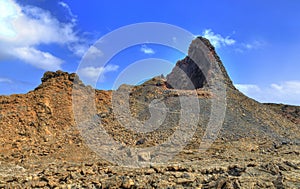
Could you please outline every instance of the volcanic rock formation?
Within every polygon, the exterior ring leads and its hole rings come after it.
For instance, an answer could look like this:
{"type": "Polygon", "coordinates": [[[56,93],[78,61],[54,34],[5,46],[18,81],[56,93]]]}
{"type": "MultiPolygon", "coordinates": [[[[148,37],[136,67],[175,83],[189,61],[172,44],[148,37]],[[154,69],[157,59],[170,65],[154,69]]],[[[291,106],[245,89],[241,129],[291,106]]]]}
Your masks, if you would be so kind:
{"type": "Polygon", "coordinates": [[[189,49],[188,56],[181,60],[177,62],[171,73],[167,75],[167,87],[169,88],[190,90],[202,88],[207,87],[214,82],[218,80],[222,80],[228,87],[234,88],[234,87],[221,61],[214,48],[207,39],[201,37],[197,37],[191,44],[189,49]]]}
{"type": "MultiPolygon", "coordinates": [[[[177,62],[176,66],[166,78],[156,77],[138,86],[122,85],[118,91],[95,90],[86,86],[81,82],[76,74],[71,74],[61,71],[45,73],[39,86],[26,94],[4,96],[0,96],[0,188],[141,188],[300,188],[300,163],[299,159],[300,151],[300,144],[299,107],[285,105],[261,104],[247,97],[235,89],[212,45],[206,39],[199,37],[193,41],[187,57],[177,62]],[[105,158],[104,153],[95,151],[91,145],[107,144],[106,140],[102,138],[98,129],[101,125],[113,139],[123,145],[121,148],[130,147],[137,150],[160,145],[166,142],[178,129],[182,130],[183,135],[189,131],[189,127],[180,128],[181,110],[181,97],[196,96],[200,109],[199,114],[191,116],[198,117],[195,131],[181,151],[169,161],[162,164],[152,164],[139,168],[129,168],[118,165],[109,159],[105,158]],[[215,141],[206,151],[201,151],[200,147],[211,117],[216,115],[211,112],[213,99],[218,97],[215,92],[221,89],[221,84],[225,84],[226,96],[226,105],[224,121],[215,141]],[[130,123],[134,119],[144,123],[156,114],[165,116],[159,126],[148,124],[155,130],[148,132],[134,132],[138,125],[131,124],[131,128],[124,127],[124,123],[130,123]],[[92,112],[92,118],[101,122],[94,127],[89,124],[78,126],[78,121],[90,118],[78,115],[73,111],[81,107],[84,112],[92,112]],[[130,108],[129,117],[119,116],[114,107],[121,107],[127,102],[130,108]],[[84,94],[94,94],[94,109],[84,94]],[[128,103],[118,92],[128,92],[129,98],[128,103]],[[79,107],[73,105],[76,98],[81,100],[79,107]],[[83,137],[83,131],[89,135],[83,137]]],[[[155,153],[150,154],[144,153],[139,155],[139,161],[148,161],[162,155],[155,153]]],[[[128,151],[128,156],[132,155],[135,151],[128,151]]],[[[183,136],[178,135],[178,140],[183,136]]]]}

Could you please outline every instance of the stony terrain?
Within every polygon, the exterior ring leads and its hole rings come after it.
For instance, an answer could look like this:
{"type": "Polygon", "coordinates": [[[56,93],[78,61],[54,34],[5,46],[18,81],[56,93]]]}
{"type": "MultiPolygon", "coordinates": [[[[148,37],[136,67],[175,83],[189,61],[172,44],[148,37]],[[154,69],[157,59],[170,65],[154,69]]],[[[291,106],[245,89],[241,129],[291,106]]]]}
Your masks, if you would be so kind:
{"type": "Polygon", "coordinates": [[[274,110],[278,113],[282,115],[286,118],[290,120],[296,124],[300,124],[300,108],[299,106],[295,106],[280,104],[265,104],[274,110]]]}
{"type": "MultiPolygon", "coordinates": [[[[123,85],[116,91],[107,91],[95,90],[81,83],[77,75],[60,71],[54,72],[46,72],[42,79],[42,83],[35,89],[26,94],[6,96],[0,96],[0,188],[221,188],[300,188],[300,136],[299,107],[294,106],[270,104],[261,104],[245,96],[234,87],[214,49],[206,39],[200,38],[220,65],[226,87],[226,109],[224,121],[216,139],[207,151],[201,151],[201,145],[210,115],[212,99],[216,98],[216,94],[210,88],[213,83],[209,83],[205,75],[217,81],[220,76],[211,74],[211,68],[207,63],[202,70],[197,70],[194,63],[189,57],[177,62],[177,66],[166,78],[156,77],[138,86],[123,85]],[[95,117],[100,120],[102,125],[111,137],[125,146],[141,149],[161,144],[176,131],[179,122],[180,96],[196,95],[201,109],[195,132],[183,150],[169,161],[161,164],[154,163],[138,168],[121,166],[111,162],[104,158],[98,153],[92,150],[90,144],[94,141],[88,141],[81,134],[83,127],[77,126],[78,121],[86,119],[85,114],[81,115],[74,113],[73,100],[78,96],[85,107],[85,112],[92,111],[88,100],[81,95],[92,91],[95,95],[93,100],[96,110],[95,117]],[[117,102],[121,108],[124,100],[122,95],[118,97],[118,91],[125,91],[129,92],[130,113],[132,117],[142,121],[150,119],[153,113],[149,107],[154,100],[158,99],[163,102],[170,111],[166,116],[160,127],[151,132],[139,133],[125,127],[123,123],[131,123],[128,117],[119,115],[113,111],[113,103],[117,102]],[[176,78],[181,77],[179,67],[188,75],[196,89],[191,91],[190,85],[184,77],[179,82],[176,78]]],[[[101,137],[95,141],[101,144],[105,142],[101,137]]],[[[196,48],[192,43],[189,54],[196,48]]],[[[99,132],[96,126],[91,135],[99,132]]],[[[146,161],[147,157],[140,157],[146,161]]]]}

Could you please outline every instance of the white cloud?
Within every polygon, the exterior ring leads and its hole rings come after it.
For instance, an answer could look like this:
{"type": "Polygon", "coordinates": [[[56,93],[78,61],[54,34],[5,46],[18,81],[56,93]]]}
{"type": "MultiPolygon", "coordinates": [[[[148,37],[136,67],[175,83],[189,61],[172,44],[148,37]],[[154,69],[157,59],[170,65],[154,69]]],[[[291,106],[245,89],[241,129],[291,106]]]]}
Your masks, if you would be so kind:
{"type": "Polygon", "coordinates": [[[71,45],[68,47],[70,51],[72,51],[74,55],[79,56],[77,57],[82,57],[87,51],[88,50],[88,46],[84,44],[74,44],[72,45],[71,45]]]}
{"type": "Polygon", "coordinates": [[[91,46],[87,52],[87,53],[85,57],[91,60],[98,60],[96,59],[104,55],[102,51],[96,47],[95,46],[91,46]]]}
{"type": "Polygon", "coordinates": [[[264,42],[256,40],[252,41],[254,42],[242,44],[244,48],[249,49],[247,50],[258,49],[264,46],[266,44],[264,42]]]}
{"type": "MultiPolygon", "coordinates": [[[[8,43],[13,43],[17,45],[34,45],[55,43],[62,44],[73,42],[77,42],[78,38],[73,30],[74,25],[71,23],[62,23],[52,16],[49,12],[44,10],[37,7],[27,6],[22,7],[13,1],[11,0],[4,0],[4,6],[9,7],[14,7],[14,15],[9,15],[11,16],[3,15],[0,20],[6,20],[6,23],[11,25],[11,32],[16,34],[12,37],[0,36],[1,41],[8,43]]],[[[0,32],[1,33],[5,32],[0,32]]]]}
{"type": "Polygon", "coordinates": [[[229,36],[223,37],[223,36],[219,34],[215,34],[211,29],[207,29],[203,31],[202,36],[205,38],[209,39],[212,45],[216,48],[220,48],[224,46],[230,46],[235,44],[237,42],[229,36]]]}
{"type": "MultiPolygon", "coordinates": [[[[202,36],[210,40],[211,43],[215,48],[219,48],[229,46],[233,46],[235,47],[235,51],[239,53],[242,53],[248,50],[255,50],[263,48],[266,44],[266,42],[261,40],[255,40],[247,43],[243,42],[238,42],[234,39],[231,38],[231,36],[227,36],[225,37],[220,34],[218,34],[214,33],[211,29],[207,29],[202,32],[202,36]]],[[[235,32],[232,33],[235,34],[235,32]]]]}
{"type": "Polygon", "coordinates": [[[257,85],[247,84],[236,84],[235,87],[241,91],[247,94],[251,93],[252,92],[260,92],[261,90],[257,85]]]}
{"type": "Polygon", "coordinates": [[[152,55],[150,54],[155,54],[155,51],[154,50],[150,48],[145,45],[142,45],[140,49],[140,51],[146,54],[152,55]]]}
{"type": "MultiPolygon", "coordinates": [[[[74,31],[75,21],[64,23],[60,22],[47,11],[37,7],[31,6],[22,6],[18,4],[13,0],[2,0],[0,3],[0,55],[3,57],[7,56],[20,59],[38,68],[46,70],[60,69],[60,65],[64,62],[59,58],[49,52],[44,52],[38,49],[38,46],[42,44],[55,44],[66,45],[74,54],[81,55],[83,50],[78,50],[80,46],[80,39],[74,31]]],[[[61,2],[60,5],[71,11],[67,4],[61,2]]],[[[72,14],[73,20],[75,16],[72,14]]]]}
{"type": "Polygon", "coordinates": [[[109,72],[113,72],[118,70],[119,66],[117,65],[108,65],[104,67],[95,67],[91,66],[83,68],[80,70],[78,70],[78,74],[81,79],[87,83],[90,83],[95,84],[96,81],[97,83],[97,79],[99,82],[103,82],[105,78],[105,74],[109,72]]]}
{"type": "Polygon", "coordinates": [[[276,90],[278,91],[282,91],[283,87],[283,86],[276,84],[271,84],[271,87],[276,90]]]}
{"type": "Polygon", "coordinates": [[[13,81],[7,78],[0,78],[0,83],[6,83],[10,84],[14,82],[13,81]]]}
{"type": "Polygon", "coordinates": [[[238,47],[234,50],[239,53],[244,53],[246,51],[253,50],[257,50],[262,49],[265,45],[266,47],[267,43],[263,41],[255,40],[254,41],[246,43],[242,43],[238,44],[238,47]]]}
{"type": "Polygon", "coordinates": [[[73,14],[73,13],[70,7],[69,6],[69,5],[62,1],[58,2],[58,4],[67,10],[69,15],[70,15],[73,23],[75,23],[77,20],[77,16],[73,14]]]}
{"type": "Polygon", "coordinates": [[[60,65],[62,64],[62,60],[61,60],[58,58],[47,52],[43,52],[38,50],[34,48],[26,47],[22,47],[20,48],[15,48],[13,52],[12,53],[18,58],[38,68],[50,70],[56,70],[60,69],[60,65]]]}
{"type": "Polygon", "coordinates": [[[300,101],[300,81],[287,81],[279,84],[272,84],[271,87],[276,90],[280,93],[284,94],[288,93],[288,95],[291,94],[297,94],[300,101]]]}
{"type": "Polygon", "coordinates": [[[274,83],[266,87],[260,87],[256,85],[242,84],[236,84],[235,86],[242,92],[248,96],[257,100],[261,102],[265,102],[282,103],[287,104],[300,105],[300,81],[287,81],[279,83],[274,83]]]}
{"type": "Polygon", "coordinates": [[[86,62],[87,61],[93,64],[94,63],[99,61],[99,58],[103,56],[104,54],[101,50],[94,46],[90,46],[89,48],[86,46],[78,46],[73,48],[77,48],[76,50],[79,55],[80,53],[82,57],[83,55],[86,62]]]}

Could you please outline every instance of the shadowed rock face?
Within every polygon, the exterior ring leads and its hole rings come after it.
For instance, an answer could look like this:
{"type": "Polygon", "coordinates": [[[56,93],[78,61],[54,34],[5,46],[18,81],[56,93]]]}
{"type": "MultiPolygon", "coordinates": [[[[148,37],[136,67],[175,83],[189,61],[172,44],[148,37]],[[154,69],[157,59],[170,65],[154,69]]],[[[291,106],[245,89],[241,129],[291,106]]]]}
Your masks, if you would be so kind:
{"type": "Polygon", "coordinates": [[[206,78],[202,71],[198,66],[191,58],[187,56],[182,60],[178,61],[172,71],[168,76],[167,74],[167,87],[170,88],[180,89],[187,90],[191,90],[195,89],[202,88],[207,84],[206,78]]]}
{"type": "Polygon", "coordinates": [[[181,60],[177,62],[171,73],[167,75],[167,87],[169,88],[187,90],[200,89],[198,88],[208,87],[215,84],[217,82],[222,82],[228,87],[235,89],[221,61],[214,48],[206,38],[199,37],[193,40],[189,48],[188,56],[181,60]]]}

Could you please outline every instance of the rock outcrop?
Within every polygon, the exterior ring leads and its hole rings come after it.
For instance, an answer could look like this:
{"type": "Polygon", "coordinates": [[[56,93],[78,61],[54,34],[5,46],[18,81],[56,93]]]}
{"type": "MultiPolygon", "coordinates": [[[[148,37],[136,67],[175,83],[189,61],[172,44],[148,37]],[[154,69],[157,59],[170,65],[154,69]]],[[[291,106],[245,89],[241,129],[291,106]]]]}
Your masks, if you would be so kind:
{"type": "MultiPolygon", "coordinates": [[[[167,76],[167,80],[160,77],[154,78],[138,86],[131,86],[123,85],[119,90],[129,92],[129,103],[130,113],[129,117],[116,115],[112,105],[114,100],[118,102],[118,106],[124,105],[126,98],[114,99],[113,91],[94,90],[84,85],[75,74],[60,71],[54,72],[46,72],[42,79],[42,83],[34,90],[22,95],[0,96],[0,188],[159,188],[300,188],[300,163],[299,159],[300,147],[299,107],[283,105],[261,104],[247,97],[235,89],[212,45],[205,39],[200,37],[191,44],[188,57],[178,62],[172,72],[167,76]],[[91,148],[90,143],[107,143],[104,138],[99,137],[97,130],[100,124],[93,128],[88,124],[78,127],[74,114],[74,95],[78,95],[78,99],[82,101],[84,111],[89,112],[92,107],[86,101],[85,97],[80,95],[91,91],[95,92],[95,112],[93,118],[101,121],[101,125],[112,138],[122,144],[123,148],[128,146],[137,149],[156,146],[163,143],[174,134],[180,123],[181,114],[181,96],[197,95],[197,99],[200,107],[199,118],[196,130],[182,151],[165,164],[151,164],[145,167],[135,169],[119,166],[102,157],[103,153],[97,153],[91,148]],[[211,100],[217,96],[209,89],[219,82],[224,83],[227,90],[225,119],[222,128],[212,146],[204,152],[199,149],[204,134],[210,117],[215,115],[211,113],[211,100]],[[157,113],[152,108],[159,107],[159,111],[166,110],[165,118],[155,130],[146,133],[138,132],[131,128],[127,128],[121,123],[126,123],[134,118],[142,122],[147,120],[157,113]],[[80,129],[85,129],[91,133],[91,137],[83,137],[80,129]],[[196,53],[203,43],[208,50],[201,54],[196,53]],[[201,70],[193,61],[196,57],[202,63],[201,70]],[[217,64],[212,65],[209,60],[215,60],[217,64]],[[74,87],[79,93],[74,93],[74,87]],[[201,41],[200,45],[197,40],[201,41]]],[[[143,153],[138,158],[146,161],[156,154],[150,154],[143,153]]],[[[188,132],[190,128],[181,128],[183,134],[188,132]]],[[[128,155],[132,155],[135,151],[129,151],[128,155]]],[[[183,136],[178,135],[178,139],[183,136]]]]}
{"type": "Polygon", "coordinates": [[[167,75],[167,87],[169,88],[189,90],[197,89],[207,87],[217,81],[224,82],[226,86],[231,88],[235,88],[224,67],[221,61],[214,48],[207,39],[202,37],[198,37],[192,42],[189,49],[188,56],[181,60],[177,62],[171,73],[167,75]]]}
{"type": "Polygon", "coordinates": [[[170,88],[188,90],[190,90],[202,88],[207,85],[207,81],[205,76],[203,72],[202,71],[192,59],[188,57],[187,57],[182,60],[178,61],[170,74],[166,76],[167,80],[167,87],[170,88]]]}

